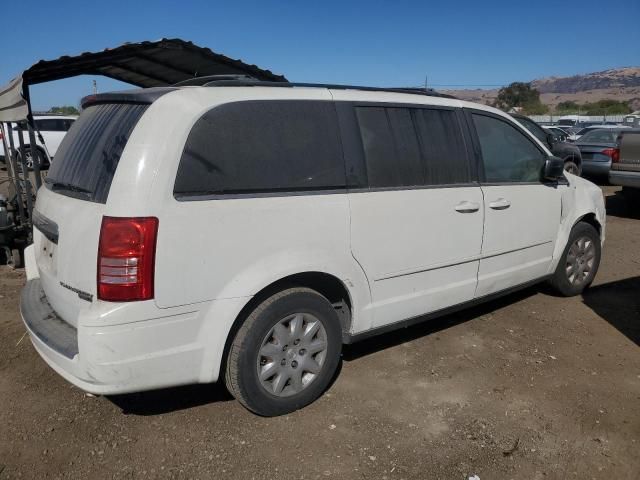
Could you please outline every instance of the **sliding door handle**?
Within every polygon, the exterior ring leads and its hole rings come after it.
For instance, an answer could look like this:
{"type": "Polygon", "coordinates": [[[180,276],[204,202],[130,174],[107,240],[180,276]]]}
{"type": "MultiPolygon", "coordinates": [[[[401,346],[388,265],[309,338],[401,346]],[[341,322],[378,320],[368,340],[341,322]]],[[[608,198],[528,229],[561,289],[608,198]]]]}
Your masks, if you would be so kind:
{"type": "Polygon", "coordinates": [[[480,207],[479,203],[466,201],[463,201],[454,207],[457,212],[464,213],[470,213],[477,212],[480,208],[480,207]]]}
{"type": "Polygon", "coordinates": [[[498,210],[503,210],[509,208],[511,204],[510,203],[509,201],[503,198],[500,198],[488,204],[491,209],[498,210]]]}

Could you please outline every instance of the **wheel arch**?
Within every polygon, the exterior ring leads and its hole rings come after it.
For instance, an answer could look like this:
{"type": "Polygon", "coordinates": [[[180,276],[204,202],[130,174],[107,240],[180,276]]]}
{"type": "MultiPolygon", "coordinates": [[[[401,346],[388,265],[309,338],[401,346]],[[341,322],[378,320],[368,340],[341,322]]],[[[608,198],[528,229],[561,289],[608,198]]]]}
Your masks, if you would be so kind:
{"type": "Polygon", "coordinates": [[[255,293],[245,304],[237,315],[229,332],[226,344],[230,342],[247,315],[265,299],[278,292],[291,287],[307,287],[324,296],[337,310],[341,310],[338,314],[343,332],[348,332],[351,326],[353,307],[353,299],[352,294],[346,284],[335,275],[319,271],[306,271],[285,276],[268,284],[255,293]]]}
{"type": "Polygon", "coordinates": [[[246,318],[259,304],[269,297],[278,292],[291,287],[306,287],[318,292],[330,301],[335,308],[339,318],[343,335],[350,330],[353,316],[353,295],[346,283],[333,274],[319,271],[305,271],[285,276],[266,285],[249,298],[236,316],[227,332],[219,364],[219,375],[223,375],[226,370],[227,357],[231,346],[236,335],[246,318]]]}
{"type": "Polygon", "coordinates": [[[595,228],[599,236],[603,235],[602,234],[602,226],[596,217],[594,212],[589,213],[585,214],[576,220],[572,226],[572,230],[578,223],[583,222],[589,224],[595,228]]]}

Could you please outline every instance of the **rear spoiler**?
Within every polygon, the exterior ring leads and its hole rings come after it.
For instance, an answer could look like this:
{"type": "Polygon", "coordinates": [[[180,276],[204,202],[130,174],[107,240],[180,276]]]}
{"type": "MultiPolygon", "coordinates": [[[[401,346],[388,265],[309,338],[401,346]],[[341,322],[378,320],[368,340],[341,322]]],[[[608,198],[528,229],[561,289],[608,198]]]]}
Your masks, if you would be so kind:
{"type": "Polygon", "coordinates": [[[154,87],[150,88],[136,89],[117,92],[110,92],[87,96],[81,99],[81,105],[83,109],[93,105],[111,103],[150,104],[165,94],[178,89],[177,87],[154,87]]]}

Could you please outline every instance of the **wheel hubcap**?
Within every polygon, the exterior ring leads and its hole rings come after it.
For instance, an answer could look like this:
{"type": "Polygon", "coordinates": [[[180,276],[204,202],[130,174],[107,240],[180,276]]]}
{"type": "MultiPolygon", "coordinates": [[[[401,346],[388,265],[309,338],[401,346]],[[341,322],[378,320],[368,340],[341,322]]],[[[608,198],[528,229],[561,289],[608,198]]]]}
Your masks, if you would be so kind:
{"type": "Polygon", "coordinates": [[[569,173],[576,175],[578,175],[578,169],[576,165],[572,164],[569,164],[565,166],[565,171],[567,171],[569,173]]]}
{"type": "Polygon", "coordinates": [[[589,237],[580,237],[572,244],[567,255],[566,264],[566,272],[567,278],[571,284],[579,286],[587,282],[593,269],[596,253],[595,243],[589,237]]]}
{"type": "Polygon", "coordinates": [[[306,388],[316,379],[324,364],[327,354],[327,338],[326,331],[319,319],[309,313],[295,313],[284,318],[274,325],[262,342],[257,361],[257,373],[262,387],[271,394],[281,397],[297,394],[306,388]]]}

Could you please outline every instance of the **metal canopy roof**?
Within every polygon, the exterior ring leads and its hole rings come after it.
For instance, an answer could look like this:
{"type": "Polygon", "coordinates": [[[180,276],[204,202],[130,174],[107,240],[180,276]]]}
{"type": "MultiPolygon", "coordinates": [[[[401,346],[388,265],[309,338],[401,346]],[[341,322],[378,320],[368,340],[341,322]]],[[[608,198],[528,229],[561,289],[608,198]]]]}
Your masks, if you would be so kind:
{"type": "Polygon", "coordinates": [[[54,60],[41,60],[22,73],[24,81],[31,85],[70,77],[83,74],[102,75],[141,87],[166,86],[198,76],[228,74],[246,74],[261,80],[278,81],[287,81],[285,77],[229,57],[214,52],[208,48],[200,47],[190,42],[179,39],[162,39],[158,41],[148,41],[136,43],[126,43],[118,47],[97,52],[86,52],[76,56],[63,56],[54,60]]]}
{"type": "Polygon", "coordinates": [[[166,86],[200,76],[217,75],[248,75],[259,80],[277,82],[288,82],[285,77],[229,57],[216,53],[211,50],[180,39],[163,39],[156,41],[149,41],[134,43],[126,43],[117,47],[97,52],[87,52],[74,56],[63,56],[53,60],[41,60],[26,70],[19,76],[4,86],[0,87],[0,121],[16,121],[24,119],[27,114],[27,102],[22,101],[27,95],[28,86],[45,82],[58,80],[84,74],[104,76],[140,87],[166,86]]]}

